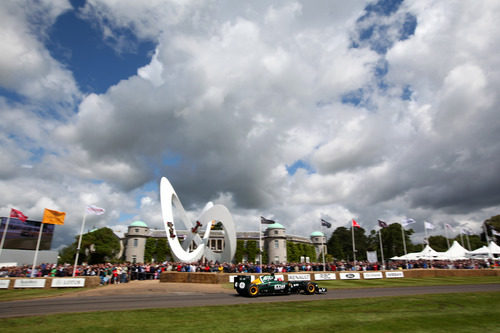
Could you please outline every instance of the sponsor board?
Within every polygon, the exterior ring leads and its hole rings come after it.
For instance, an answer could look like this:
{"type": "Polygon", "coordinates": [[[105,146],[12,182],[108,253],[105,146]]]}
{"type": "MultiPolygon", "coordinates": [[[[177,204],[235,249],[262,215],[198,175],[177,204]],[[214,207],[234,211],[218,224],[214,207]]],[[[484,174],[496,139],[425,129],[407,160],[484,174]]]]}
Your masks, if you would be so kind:
{"type": "Polygon", "coordinates": [[[56,288],[63,287],[84,287],[85,283],[85,279],[83,278],[56,278],[52,279],[51,287],[58,287],[56,288]]]}
{"type": "Polygon", "coordinates": [[[288,277],[288,281],[310,281],[310,274],[289,274],[288,277]]]}
{"type": "Polygon", "coordinates": [[[45,287],[46,279],[16,279],[14,284],[14,288],[43,288],[45,287]]]}
{"type": "Polygon", "coordinates": [[[284,275],[282,274],[275,274],[275,280],[280,281],[284,281],[284,275]]]}
{"type": "Polygon", "coordinates": [[[358,279],[360,279],[360,273],[339,273],[340,277],[341,280],[358,279]]]}
{"type": "Polygon", "coordinates": [[[363,273],[363,278],[366,279],[382,279],[383,277],[383,276],[382,272],[367,272],[363,273]]]}
{"type": "Polygon", "coordinates": [[[396,271],[394,272],[385,272],[386,278],[402,278],[404,277],[404,273],[401,271],[396,271]]]}
{"type": "Polygon", "coordinates": [[[0,280],[0,289],[8,289],[8,288],[10,284],[10,280],[0,280]]]}
{"type": "Polygon", "coordinates": [[[336,278],[336,277],[335,273],[315,273],[314,276],[314,278],[316,281],[321,280],[335,280],[336,278]]]}
{"type": "MultiPolygon", "coordinates": [[[[230,283],[234,283],[234,280],[236,276],[239,276],[237,275],[230,275],[229,277],[229,281],[230,283]]],[[[255,276],[253,275],[249,276],[251,277],[251,281],[255,280],[255,276]]]]}

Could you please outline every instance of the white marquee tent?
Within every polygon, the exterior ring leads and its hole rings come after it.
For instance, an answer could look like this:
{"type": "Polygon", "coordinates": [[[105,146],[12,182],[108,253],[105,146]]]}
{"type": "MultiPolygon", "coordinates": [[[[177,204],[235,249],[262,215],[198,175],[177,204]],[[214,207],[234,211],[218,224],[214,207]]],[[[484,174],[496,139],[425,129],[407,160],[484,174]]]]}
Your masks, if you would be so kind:
{"type": "Polygon", "coordinates": [[[468,256],[470,252],[464,248],[455,240],[452,245],[447,251],[442,253],[442,254],[446,259],[451,260],[463,260],[468,259],[467,255],[468,256]]]}
{"type": "Polygon", "coordinates": [[[422,251],[413,253],[409,253],[406,255],[393,257],[390,259],[395,260],[417,260],[421,259],[430,260],[443,260],[447,259],[442,252],[438,252],[433,249],[428,245],[426,245],[426,246],[422,251]]]}
{"type": "Polygon", "coordinates": [[[496,255],[500,255],[500,248],[497,244],[492,241],[491,241],[488,246],[484,246],[475,250],[470,252],[470,256],[472,257],[487,258],[491,258],[495,256],[496,255]]]}

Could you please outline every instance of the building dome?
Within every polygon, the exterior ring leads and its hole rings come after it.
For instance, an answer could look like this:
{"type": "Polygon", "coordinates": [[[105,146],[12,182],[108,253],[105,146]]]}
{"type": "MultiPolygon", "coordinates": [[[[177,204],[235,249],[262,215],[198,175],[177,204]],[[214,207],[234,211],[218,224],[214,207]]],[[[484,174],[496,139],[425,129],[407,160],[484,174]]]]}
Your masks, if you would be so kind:
{"type": "Polygon", "coordinates": [[[269,225],[267,229],[285,229],[285,227],[279,223],[276,223],[269,225]]]}
{"type": "Polygon", "coordinates": [[[136,221],[134,222],[129,226],[132,227],[143,227],[147,228],[147,224],[144,222],[140,221],[136,221]]]}
{"type": "Polygon", "coordinates": [[[311,233],[310,236],[311,237],[323,237],[325,236],[323,232],[317,231],[315,231],[311,233]]]}

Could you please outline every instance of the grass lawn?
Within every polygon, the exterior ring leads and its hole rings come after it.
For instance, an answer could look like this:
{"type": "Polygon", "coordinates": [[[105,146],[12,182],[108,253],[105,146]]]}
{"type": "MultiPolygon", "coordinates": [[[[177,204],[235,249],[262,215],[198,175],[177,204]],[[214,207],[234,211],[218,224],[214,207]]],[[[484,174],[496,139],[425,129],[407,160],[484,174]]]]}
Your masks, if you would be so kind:
{"type": "Polygon", "coordinates": [[[160,309],[55,315],[6,319],[0,319],[1,332],[129,332],[133,331],[144,332],[162,331],[169,332],[334,332],[486,332],[500,332],[500,292],[486,293],[443,294],[397,297],[294,302],[267,303],[242,305],[160,309]]]}
{"type": "Polygon", "coordinates": [[[475,277],[442,277],[420,278],[403,278],[381,279],[355,280],[343,280],[321,281],[316,281],[318,285],[326,287],[330,289],[361,288],[386,287],[422,286],[443,285],[479,284],[500,283],[500,276],[477,276],[475,277]]]}

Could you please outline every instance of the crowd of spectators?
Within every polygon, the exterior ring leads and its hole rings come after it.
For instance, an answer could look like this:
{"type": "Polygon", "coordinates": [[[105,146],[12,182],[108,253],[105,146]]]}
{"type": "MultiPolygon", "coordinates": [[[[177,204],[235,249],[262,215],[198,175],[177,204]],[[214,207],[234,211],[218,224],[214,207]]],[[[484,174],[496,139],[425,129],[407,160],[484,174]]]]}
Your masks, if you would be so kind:
{"type": "MultiPolygon", "coordinates": [[[[421,260],[415,261],[389,261],[384,267],[377,263],[372,263],[365,261],[350,262],[346,261],[327,262],[324,267],[322,263],[293,263],[260,265],[252,263],[242,263],[234,264],[230,263],[206,262],[185,263],[173,262],[139,264],[127,263],[115,264],[111,263],[92,265],[83,264],[76,267],[75,276],[99,276],[102,284],[114,284],[125,283],[131,280],[146,280],[159,279],[161,273],[166,271],[189,272],[246,273],[290,273],[328,271],[367,271],[413,269],[485,269],[499,266],[499,260],[484,260],[432,261],[421,260]]],[[[61,265],[51,264],[42,264],[35,267],[34,277],[71,277],[73,273],[73,266],[68,264],[61,265]]],[[[0,267],[0,277],[32,277],[32,266],[25,265],[16,267],[0,267]]]]}

